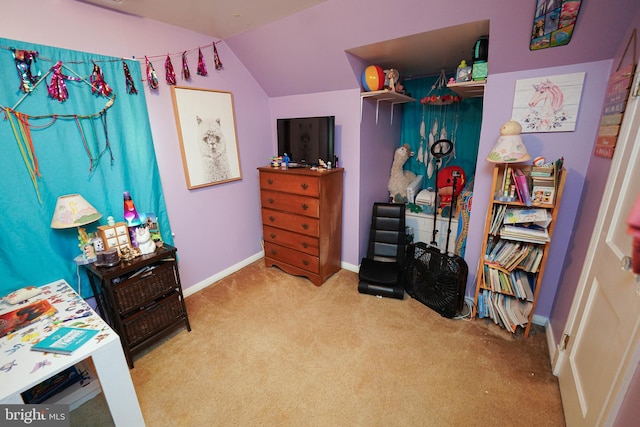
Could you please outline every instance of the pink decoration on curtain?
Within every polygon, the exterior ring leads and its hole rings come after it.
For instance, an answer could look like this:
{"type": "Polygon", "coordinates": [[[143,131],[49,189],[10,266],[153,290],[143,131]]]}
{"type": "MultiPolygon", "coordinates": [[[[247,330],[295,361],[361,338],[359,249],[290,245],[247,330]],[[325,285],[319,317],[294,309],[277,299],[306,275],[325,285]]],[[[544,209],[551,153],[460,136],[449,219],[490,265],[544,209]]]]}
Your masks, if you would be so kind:
{"type": "Polygon", "coordinates": [[[151,63],[148,59],[146,55],[145,57],[146,67],[147,79],[150,89],[157,89],[158,87],[158,81],[157,76],[152,64],[151,63]]]}
{"type": "Polygon", "coordinates": [[[51,83],[47,85],[48,92],[51,98],[58,100],[60,102],[65,102],[68,98],[68,92],[65,80],[77,81],[81,81],[81,79],[67,76],[62,73],[62,61],[58,61],[58,63],[51,68],[52,74],[51,83]]]}
{"type": "Polygon", "coordinates": [[[169,54],[168,53],[165,62],[166,82],[170,85],[175,85],[176,83],[176,77],[173,65],[172,64],[169,54]]]}
{"type": "Polygon", "coordinates": [[[214,55],[214,61],[216,70],[221,70],[223,67],[222,63],[219,57],[219,55],[216,47],[216,43],[214,41],[213,45],[214,55]]]}
{"type": "Polygon", "coordinates": [[[197,74],[200,75],[204,76],[208,75],[206,65],[201,49],[199,47],[198,52],[199,50],[198,61],[197,74]]]}
{"type": "Polygon", "coordinates": [[[112,90],[109,86],[104,79],[103,73],[101,69],[98,65],[94,63],[93,71],[90,77],[90,80],[92,88],[92,93],[101,95],[107,97],[111,96],[112,90]]]}
{"type": "Polygon", "coordinates": [[[188,67],[186,56],[186,51],[184,51],[182,55],[182,76],[183,80],[189,80],[190,78],[190,71],[188,67]]]}
{"type": "Polygon", "coordinates": [[[130,71],[125,61],[123,60],[122,62],[123,66],[126,84],[127,92],[130,94],[137,94],[137,91],[135,87],[133,79],[130,73],[130,71]]]}

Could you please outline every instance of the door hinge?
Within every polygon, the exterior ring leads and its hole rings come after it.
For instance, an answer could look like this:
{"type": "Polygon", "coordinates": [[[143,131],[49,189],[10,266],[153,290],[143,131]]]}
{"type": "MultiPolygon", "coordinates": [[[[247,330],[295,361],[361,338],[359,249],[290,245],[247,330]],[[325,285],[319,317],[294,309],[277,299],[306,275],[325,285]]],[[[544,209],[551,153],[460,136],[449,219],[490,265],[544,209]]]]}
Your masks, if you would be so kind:
{"type": "Polygon", "coordinates": [[[566,333],[564,335],[563,333],[560,343],[560,350],[566,350],[567,347],[569,342],[570,337],[571,336],[566,333]]]}

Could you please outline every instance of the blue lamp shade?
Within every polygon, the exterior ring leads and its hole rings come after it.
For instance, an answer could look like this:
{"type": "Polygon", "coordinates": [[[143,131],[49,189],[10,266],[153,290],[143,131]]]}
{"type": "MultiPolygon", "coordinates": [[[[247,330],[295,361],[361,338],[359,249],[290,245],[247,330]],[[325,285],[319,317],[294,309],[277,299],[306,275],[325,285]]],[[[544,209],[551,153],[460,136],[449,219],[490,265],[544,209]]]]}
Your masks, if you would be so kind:
{"type": "Polygon", "coordinates": [[[79,227],[91,223],[100,219],[102,215],[88,202],[80,194],[72,194],[70,195],[60,196],[57,201],[51,224],[51,228],[57,229],[61,229],[79,227]]]}

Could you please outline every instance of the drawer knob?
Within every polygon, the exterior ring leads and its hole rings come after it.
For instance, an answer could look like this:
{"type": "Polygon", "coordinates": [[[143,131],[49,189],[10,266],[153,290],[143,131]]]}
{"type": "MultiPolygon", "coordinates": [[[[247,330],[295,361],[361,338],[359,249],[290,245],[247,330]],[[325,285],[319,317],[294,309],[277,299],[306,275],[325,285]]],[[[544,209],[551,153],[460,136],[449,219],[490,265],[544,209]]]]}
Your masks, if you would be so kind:
{"type": "Polygon", "coordinates": [[[308,264],[310,263],[306,260],[303,260],[302,263],[306,266],[310,265],[308,264]]]}
{"type": "Polygon", "coordinates": [[[309,187],[308,186],[306,183],[302,183],[301,186],[302,189],[305,190],[309,187]]]}
{"type": "Polygon", "coordinates": [[[302,203],[301,208],[306,211],[307,209],[308,211],[309,207],[307,204],[303,204],[302,203]]]}
{"type": "Polygon", "coordinates": [[[302,245],[302,247],[306,249],[307,247],[308,249],[308,243],[304,242],[300,245],[302,245]]]}
{"type": "Polygon", "coordinates": [[[301,225],[303,229],[307,230],[309,229],[309,225],[305,223],[304,223],[301,225]]]}
{"type": "Polygon", "coordinates": [[[271,239],[275,239],[276,238],[276,234],[275,233],[271,233],[270,235],[271,239]]]}
{"type": "Polygon", "coordinates": [[[272,222],[276,221],[275,220],[275,217],[271,216],[270,215],[268,219],[272,222]]]}
{"type": "Polygon", "coordinates": [[[267,183],[270,185],[274,184],[273,183],[273,181],[270,177],[268,180],[267,178],[267,183]]]}
{"type": "Polygon", "coordinates": [[[274,199],[273,198],[269,198],[268,201],[268,203],[272,204],[274,203],[274,199]]]}
{"type": "Polygon", "coordinates": [[[273,255],[276,255],[277,253],[277,251],[273,249],[269,252],[273,255]]]}

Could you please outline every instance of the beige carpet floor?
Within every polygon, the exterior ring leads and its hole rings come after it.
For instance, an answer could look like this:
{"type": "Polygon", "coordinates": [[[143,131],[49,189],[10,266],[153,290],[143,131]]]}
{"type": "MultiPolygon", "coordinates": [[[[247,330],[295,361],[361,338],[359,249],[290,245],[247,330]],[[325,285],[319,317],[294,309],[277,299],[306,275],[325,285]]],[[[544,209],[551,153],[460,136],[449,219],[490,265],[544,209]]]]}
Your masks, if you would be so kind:
{"type": "MultiPolygon", "coordinates": [[[[399,300],[364,295],[357,293],[357,273],[341,270],[320,287],[315,287],[306,279],[288,275],[276,268],[266,268],[260,260],[186,299],[192,329],[190,333],[183,328],[135,359],[135,367],[131,373],[147,426],[471,426],[564,426],[564,420],[557,379],[552,375],[544,331],[539,327],[533,327],[529,339],[515,336],[487,322],[446,319],[410,297],[399,300]]],[[[100,395],[71,413],[71,425],[108,425],[110,420],[100,395]]]]}

